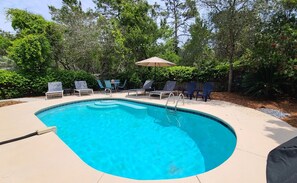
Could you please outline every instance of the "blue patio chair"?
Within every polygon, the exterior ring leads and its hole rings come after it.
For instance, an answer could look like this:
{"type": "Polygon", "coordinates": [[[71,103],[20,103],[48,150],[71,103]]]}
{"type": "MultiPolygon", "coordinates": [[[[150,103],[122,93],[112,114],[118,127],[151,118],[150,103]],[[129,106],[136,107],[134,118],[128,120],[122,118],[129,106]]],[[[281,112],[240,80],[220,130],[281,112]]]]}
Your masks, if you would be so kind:
{"type": "Polygon", "coordinates": [[[99,80],[97,80],[97,82],[99,86],[100,89],[105,89],[101,81],[99,80]]]}
{"type": "Polygon", "coordinates": [[[190,81],[192,82],[188,82],[186,88],[187,89],[183,92],[185,96],[189,97],[191,101],[193,96],[193,95],[196,89],[197,85],[195,81],[190,81]]]}
{"type": "Polygon", "coordinates": [[[79,96],[80,96],[84,93],[89,94],[94,94],[93,89],[88,88],[86,81],[75,81],[75,87],[74,92],[78,92],[79,96]]]}
{"type": "Polygon", "coordinates": [[[163,89],[164,90],[159,90],[151,91],[149,94],[150,98],[152,94],[153,95],[159,95],[161,100],[163,95],[168,95],[172,92],[173,92],[174,89],[176,84],[176,81],[167,81],[163,89]]]}
{"type": "Polygon", "coordinates": [[[104,89],[105,93],[105,95],[108,91],[111,92],[112,90],[112,88],[111,84],[109,80],[103,80],[105,81],[105,85],[110,86],[108,87],[104,87],[101,81],[99,80],[97,80],[97,82],[99,86],[100,89],[104,89]]]}
{"type": "Polygon", "coordinates": [[[207,99],[211,99],[210,96],[213,89],[213,84],[209,82],[205,82],[207,83],[204,83],[203,88],[203,90],[201,94],[198,90],[196,96],[196,101],[198,97],[201,97],[206,103],[207,99]]]}
{"type": "Polygon", "coordinates": [[[115,88],[111,85],[111,81],[109,80],[104,80],[105,85],[105,89],[115,90],[113,89],[115,88]]]}
{"type": "Polygon", "coordinates": [[[48,91],[44,94],[46,95],[46,99],[48,99],[48,96],[58,96],[56,95],[63,97],[63,92],[64,92],[62,88],[62,83],[60,82],[49,82],[48,85],[48,91]]]}

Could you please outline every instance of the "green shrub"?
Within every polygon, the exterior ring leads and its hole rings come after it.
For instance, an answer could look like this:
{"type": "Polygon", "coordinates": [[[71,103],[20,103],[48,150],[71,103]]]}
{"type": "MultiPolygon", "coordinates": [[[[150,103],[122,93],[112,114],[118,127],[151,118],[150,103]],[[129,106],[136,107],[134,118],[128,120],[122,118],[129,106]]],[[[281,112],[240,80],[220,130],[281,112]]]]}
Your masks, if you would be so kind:
{"type": "Polygon", "coordinates": [[[179,82],[185,82],[193,80],[197,80],[197,69],[194,67],[179,66],[175,66],[173,67],[163,68],[161,71],[160,76],[161,78],[159,79],[163,81],[170,80],[175,80],[179,82]]]}
{"type": "Polygon", "coordinates": [[[81,80],[86,81],[89,88],[98,89],[98,84],[95,77],[91,74],[88,73],[84,71],[79,71],[63,70],[60,70],[56,71],[52,71],[48,74],[53,75],[56,81],[61,81],[63,85],[64,88],[75,88],[74,83],[74,81],[79,81],[81,80]]]}
{"type": "Polygon", "coordinates": [[[29,76],[32,76],[32,78],[37,76],[44,75],[51,62],[50,55],[50,45],[48,41],[44,35],[28,35],[24,37],[19,39],[14,40],[12,45],[9,49],[8,54],[11,59],[14,60],[20,72],[29,76]]]}
{"type": "Polygon", "coordinates": [[[29,90],[30,85],[30,81],[24,77],[20,75],[15,72],[11,71],[0,70],[0,99],[4,99],[20,97],[27,95],[29,90]]]}
{"type": "Polygon", "coordinates": [[[87,83],[89,88],[97,89],[98,85],[96,80],[94,76],[83,71],[70,71],[66,70],[54,71],[48,71],[45,76],[41,76],[29,79],[15,72],[9,71],[0,70],[0,99],[5,99],[18,97],[31,96],[43,95],[48,89],[48,82],[60,81],[63,85],[63,88],[74,88],[74,81],[79,80],[85,80],[87,83]]]}
{"type": "Polygon", "coordinates": [[[47,90],[48,88],[47,86],[48,82],[53,82],[58,81],[62,82],[63,88],[75,88],[74,83],[74,81],[77,81],[82,80],[87,82],[89,88],[93,88],[94,90],[98,89],[98,85],[96,80],[94,76],[84,71],[80,71],[60,70],[53,70],[47,72],[46,76],[40,77],[35,78],[31,80],[32,84],[31,86],[32,95],[40,95],[44,94],[47,90]]]}
{"type": "Polygon", "coordinates": [[[46,76],[42,76],[34,78],[30,80],[31,85],[30,86],[30,92],[29,94],[33,96],[42,95],[48,90],[48,82],[58,81],[52,76],[50,75],[44,75],[46,76]]]}
{"type": "Polygon", "coordinates": [[[277,74],[277,67],[272,65],[271,66],[258,68],[258,70],[245,74],[242,82],[242,86],[246,95],[257,97],[272,98],[282,93],[280,89],[280,86],[283,81],[281,78],[281,76],[277,74]]]}

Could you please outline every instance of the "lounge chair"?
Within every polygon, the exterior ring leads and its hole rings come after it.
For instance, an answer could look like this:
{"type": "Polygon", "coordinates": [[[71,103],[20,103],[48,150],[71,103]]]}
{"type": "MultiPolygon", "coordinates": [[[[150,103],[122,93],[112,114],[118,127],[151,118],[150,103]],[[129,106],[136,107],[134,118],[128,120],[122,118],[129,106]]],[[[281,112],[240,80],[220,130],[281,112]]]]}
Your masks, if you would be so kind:
{"type": "Polygon", "coordinates": [[[48,99],[48,96],[58,96],[56,95],[63,97],[63,92],[64,92],[62,88],[62,83],[60,82],[49,82],[48,85],[48,91],[44,94],[46,95],[46,99],[48,99]]]}
{"type": "Polygon", "coordinates": [[[174,89],[176,84],[176,81],[167,81],[163,89],[164,90],[161,90],[151,91],[149,94],[150,98],[151,96],[152,95],[159,95],[161,100],[163,95],[167,95],[171,93],[174,89]]]}
{"type": "Polygon", "coordinates": [[[151,91],[152,89],[152,85],[154,81],[152,80],[146,80],[142,88],[136,89],[132,89],[128,90],[128,94],[129,96],[130,92],[135,92],[136,94],[137,97],[139,93],[144,93],[145,95],[146,91],[151,91]]]}
{"type": "Polygon", "coordinates": [[[205,103],[207,100],[207,99],[211,99],[210,96],[213,89],[213,87],[212,83],[208,82],[206,82],[205,84],[204,82],[202,94],[201,92],[200,94],[198,90],[196,96],[196,101],[198,97],[202,97],[200,98],[204,99],[205,103]]]}
{"type": "Polygon", "coordinates": [[[188,82],[187,85],[185,92],[184,90],[183,93],[184,95],[190,98],[190,100],[191,100],[195,91],[197,86],[196,82],[192,81],[190,82],[188,82]]]}
{"type": "Polygon", "coordinates": [[[80,95],[84,93],[91,94],[89,93],[94,94],[93,89],[88,88],[87,85],[86,81],[75,81],[75,87],[74,92],[78,92],[79,96],[82,96],[80,95]]]}

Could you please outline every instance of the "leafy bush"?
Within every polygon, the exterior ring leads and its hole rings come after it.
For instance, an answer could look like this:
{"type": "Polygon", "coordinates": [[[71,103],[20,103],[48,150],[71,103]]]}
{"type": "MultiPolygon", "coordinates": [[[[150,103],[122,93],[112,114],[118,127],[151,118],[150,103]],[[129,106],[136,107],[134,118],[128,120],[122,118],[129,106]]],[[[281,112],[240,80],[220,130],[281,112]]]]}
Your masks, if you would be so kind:
{"type": "Polygon", "coordinates": [[[21,97],[27,95],[30,85],[30,81],[24,77],[20,75],[15,72],[11,71],[0,70],[0,99],[12,98],[21,97]]]}
{"type": "Polygon", "coordinates": [[[96,80],[94,76],[83,71],[70,71],[66,70],[54,71],[49,71],[45,76],[41,76],[29,79],[15,72],[9,71],[0,70],[0,99],[2,99],[29,96],[43,95],[48,89],[47,82],[61,81],[63,85],[63,88],[74,88],[74,80],[85,80],[87,83],[89,88],[97,89],[98,85],[96,80]]]}
{"type": "Polygon", "coordinates": [[[277,74],[277,67],[276,67],[272,65],[269,67],[262,67],[257,70],[253,72],[251,72],[245,75],[242,82],[242,86],[246,95],[252,96],[255,97],[260,97],[271,98],[276,96],[282,93],[280,89],[280,86],[282,82],[281,76],[277,74]]]}
{"type": "Polygon", "coordinates": [[[28,35],[24,37],[19,39],[14,40],[12,45],[9,49],[8,54],[11,59],[14,60],[19,70],[24,74],[28,74],[28,76],[32,76],[33,77],[37,76],[44,75],[49,66],[51,61],[50,56],[50,45],[47,39],[44,35],[28,35]]]}
{"type": "Polygon", "coordinates": [[[98,84],[95,77],[91,74],[88,73],[84,71],[80,71],[62,70],[57,70],[55,71],[51,71],[50,70],[49,75],[52,75],[55,79],[57,81],[61,81],[63,85],[64,88],[75,88],[74,83],[74,81],[78,81],[81,80],[86,81],[89,88],[98,89],[98,84]]]}
{"type": "Polygon", "coordinates": [[[196,68],[194,67],[178,66],[174,66],[176,67],[172,67],[164,68],[162,69],[160,75],[159,73],[160,79],[160,81],[173,80],[175,80],[179,82],[184,82],[194,80],[198,79],[197,78],[197,72],[198,72],[196,68]]]}
{"type": "Polygon", "coordinates": [[[201,82],[212,81],[221,81],[227,77],[228,71],[228,67],[226,64],[222,64],[216,67],[208,65],[206,68],[201,68],[197,69],[196,67],[181,66],[167,67],[157,67],[155,73],[155,68],[151,67],[142,67],[137,69],[119,74],[119,79],[123,80],[128,79],[128,88],[133,88],[141,86],[141,83],[148,79],[155,79],[154,86],[156,88],[162,89],[164,85],[167,80],[175,80],[179,83],[182,83],[190,81],[197,81],[201,82]]]}
{"type": "Polygon", "coordinates": [[[40,95],[44,94],[47,90],[47,83],[49,82],[53,82],[58,81],[62,82],[63,88],[75,88],[74,84],[74,80],[75,81],[83,80],[87,82],[89,88],[98,89],[98,85],[96,80],[94,76],[84,71],[80,71],[60,70],[53,70],[47,72],[46,76],[39,77],[32,79],[32,83],[31,87],[32,95],[40,95]]]}

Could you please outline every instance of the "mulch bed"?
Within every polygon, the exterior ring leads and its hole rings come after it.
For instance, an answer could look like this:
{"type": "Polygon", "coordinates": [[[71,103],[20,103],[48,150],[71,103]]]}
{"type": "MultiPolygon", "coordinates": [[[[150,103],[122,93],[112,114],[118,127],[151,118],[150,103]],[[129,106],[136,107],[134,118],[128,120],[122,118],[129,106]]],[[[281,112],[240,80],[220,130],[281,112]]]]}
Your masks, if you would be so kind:
{"type": "Polygon", "coordinates": [[[287,99],[269,100],[257,99],[245,96],[241,94],[236,93],[220,92],[213,92],[212,94],[212,98],[216,100],[220,100],[229,102],[248,107],[256,109],[260,108],[264,108],[273,109],[281,111],[285,113],[289,113],[291,115],[281,120],[285,121],[291,125],[295,127],[297,127],[297,100],[295,99],[287,99]]]}

